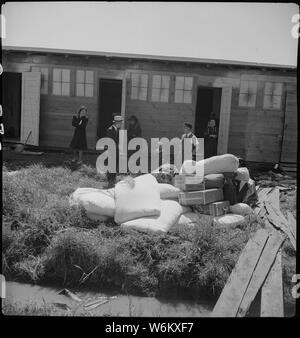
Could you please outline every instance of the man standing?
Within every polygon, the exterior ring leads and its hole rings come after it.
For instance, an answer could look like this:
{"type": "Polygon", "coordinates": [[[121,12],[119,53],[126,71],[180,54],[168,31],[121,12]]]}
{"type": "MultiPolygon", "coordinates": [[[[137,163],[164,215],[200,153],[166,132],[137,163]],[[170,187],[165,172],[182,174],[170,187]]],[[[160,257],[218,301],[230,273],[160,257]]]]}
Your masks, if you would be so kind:
{"type": "MultiPolygon", "coordinates": [[[[199,142],[197,138],[192,132],[192,124],[185,122],[184,125],[184,133],[181,137],[182,142],[183,142],[185,138],[191,139],[190,140],[192,144],[192,160],[196,161],[196,152],[198,151],[199,147],[199,142]]],[[[183,153],[184,155],[184,150],[183,153]]]]}
{"type": "Polygon", "coordinates": [[[110,186],[114,184],[116,179],[116,174],[117,171],[118,173],[119,165],[119,151],[120,153],[119,144],[119,132],[122,126],[123,118],[123,117],[119,115],[115,115],[114,117],[113,124],[107,129],[106,136],[110,138],[115,142],[116,148],[116,172],[113,173],[107,172],[107,178],[110,186]]]}

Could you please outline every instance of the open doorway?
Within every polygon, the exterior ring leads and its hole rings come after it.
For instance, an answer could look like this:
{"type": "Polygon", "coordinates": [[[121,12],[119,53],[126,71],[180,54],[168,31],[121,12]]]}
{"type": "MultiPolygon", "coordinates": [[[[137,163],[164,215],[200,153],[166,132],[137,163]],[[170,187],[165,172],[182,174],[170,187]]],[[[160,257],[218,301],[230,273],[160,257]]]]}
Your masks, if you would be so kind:
{"type": "MultiPolygon", "coordinates": [[[[199,86],[197,92],[197,100],[195,118],[195,126],[194,131],[195,135],[199,138],[203,138],[205,135],[206,130],[207,132],[208,122],[212,116],[216,123],[216,130],[218,135],[220,116],[221,99],[222,93],[222,88],[204,87],[199,86]]],[[[217,155],[217,146],[213,147],[213,149],[207,145],[207,142],[205,142],[205,158],[211,156],[217,155]]],[[[217,145],[217,138],[216,143],[217,145]]]]}
{"type": "Polygon", "coordinates": [[[114,114],[115,115],[121,115],[122,95],[122,80],[108,79],[99,79],[99,110],[98,114],[97,137],[100,138],[105,137],[107,128],[112,124],[114,114]]]}
{"type": "Polygon", "coordinates": [[[3,121],[5,132],[5,139],[7,140],[20,141],[21,114],[21,91],[22,77],[22,73],[8,72],[4,72],[2,76],[2,99],[3,113],[3,121]]]}

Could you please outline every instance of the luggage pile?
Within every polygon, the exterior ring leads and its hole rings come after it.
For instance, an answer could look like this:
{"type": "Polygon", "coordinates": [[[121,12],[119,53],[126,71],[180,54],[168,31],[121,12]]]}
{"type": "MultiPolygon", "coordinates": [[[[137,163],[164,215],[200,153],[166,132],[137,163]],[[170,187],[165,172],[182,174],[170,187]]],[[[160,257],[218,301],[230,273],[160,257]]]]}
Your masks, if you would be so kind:
{"type": "Polygon", "coordinates": [[[180,188],[179,199],[179,203],[184,206],[191,206],[196,213],[211,216],[215,225],[223,227],[232,225],[235,226],[243,223],[246,221],[245,217],[253,213],[251,206],[257,201],[257,197],[255,183],[250,177],[247,167],[239,167],[239,161],[234,155],[228,154],[216,156],[194,163],[187,161],[183,164],[179,175],[174,176],[174,186],[180,188]],[[196,170],[201,165],[203,175],[197,175],[196,170]],[[195,172],[191,173],[193,167],[195,168],[195,172]]]}
{"type": "Polygon", "coordinates": [[[252,213],[252,209],[247,203],[256,193],[255,184],[250,178],[247,168],[238,168],[238,158],[230,154],[226,154],[203,160],[204,172],[203,176],[185,172],[185,162],[182,167],[180,173],[174,176],[173,184],[158,182],[154,175],[150,174],[141,175],[135,178],[128,177],[116,184],[114,188],[110,189],[78,188],[71,195],[69,201],[70,205],[83,206],[88,217],[94,220],[105,221],[111,218],[124,229],[135,229],[143,231],[160,232],[167,232],[176,225],[187,226],[201,225],[205,222],[213,222],[219,226],[237,225],[245,221],[245,216],[252,213]]]}

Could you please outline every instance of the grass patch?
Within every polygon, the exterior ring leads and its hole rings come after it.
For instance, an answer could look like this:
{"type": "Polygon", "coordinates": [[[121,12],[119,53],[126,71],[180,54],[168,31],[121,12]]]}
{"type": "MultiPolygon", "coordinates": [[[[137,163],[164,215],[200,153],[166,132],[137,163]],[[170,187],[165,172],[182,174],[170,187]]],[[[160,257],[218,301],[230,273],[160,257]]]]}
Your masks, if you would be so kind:
{"type": "MultiPolygon", "coordinates": [[[[68,197],[78,187],[106,188],[107,184],[104,177],[98,175],[93,167],[85,166],[74,169],[66,167],[54,167],[48,168],[41,165],[33,165],[12,173],[5,169],[3,173],[3,234],[2,239],[3,255],[2,270],[7,279],[37,283],[74,287],[80,286],[115,290],[128,294],[171,297],[188,296],[201,299],[205,296],[213,299],[217,298],[225,284],[245,244],[259,225],[254,222],[241,228],[229,229],[217,229],[204,222],[197,228],[175,228],[167,234],[145,234],[134,230],[122,231],[112,220],[105,222],[90,221],[82,209],[69,206],[68,197]]],[[[284,272],[285,293],[288,303],[293,301],[288,294],[291,281],[290,277],[295,269],[295,253],[288,245],[284,250],[285,263],[284,272]]],[[[157,174],[158,182],[170,182],[172,176],[165,174],[157,174]]]]}

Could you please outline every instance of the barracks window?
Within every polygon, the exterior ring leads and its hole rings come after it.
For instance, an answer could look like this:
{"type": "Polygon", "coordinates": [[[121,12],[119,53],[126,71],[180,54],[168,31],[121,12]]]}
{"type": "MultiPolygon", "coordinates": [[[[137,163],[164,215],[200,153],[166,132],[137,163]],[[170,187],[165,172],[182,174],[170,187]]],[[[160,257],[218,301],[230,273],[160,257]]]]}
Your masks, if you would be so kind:
{"type": "Polygon", "coordinates": [[[54,68],[53,71],[53,95],[70,96],[70,70],[68,69],[62,69],[54,68]]]}
{"type": "Polygon", "coordinates": [[[88,71],[81,70],[77,70],[76,73],[76,96],[80,96],[91,97],[94,95],[94,75],[93,71],[87,70],[88,71]]]}
{"type": "Polygon", "coordinates": [[[170,77],[170,76],[153,75],[152,80],[152,93],[151,100],[154,102],[168,102],[169,98],[170,77]]]}
{"type": "Polygon", "coordinates": [[[193,81],[193,77],[176,76],[175,87],[175,103],[192,103],[192,99],[193,81]]]}
{"type": "Polygon", "coordinates": [[[131,73],[131,99],[136,100],[141,100],[146,101],[147,99],[148,85],[148,74],[136,73],[131,73]]]}
{"type": "Polygon", "coordinates": [[[282,83],[270,82],[266,82],[265,84],[264,91],[264,95],[263,108],[266,109],[281,109],[282,94],[283,90],[283,85],[282,83]]]}

